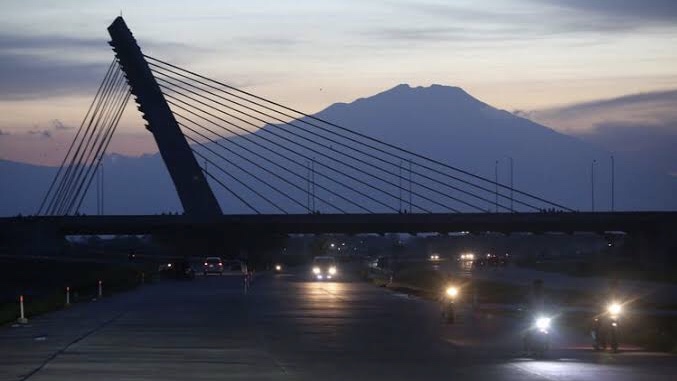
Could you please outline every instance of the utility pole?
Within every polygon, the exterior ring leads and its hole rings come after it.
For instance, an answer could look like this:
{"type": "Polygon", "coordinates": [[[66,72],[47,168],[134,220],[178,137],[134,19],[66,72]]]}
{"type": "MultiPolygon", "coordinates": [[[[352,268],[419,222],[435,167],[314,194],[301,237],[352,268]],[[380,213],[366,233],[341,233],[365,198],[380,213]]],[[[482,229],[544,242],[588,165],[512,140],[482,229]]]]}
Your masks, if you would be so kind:
{"type": "Polygon", "coordinates": [[[514,214],[514,206],[513,202],[514,202],[513,192],[514,186],[514,161],[513,157],[508,157],[510,164],[510,209],[514,214]]]}
{"type": "Polygon", "coordinates": [[[409,161],[409,212],[411,215],[412,211],[412,163],[410,159],[409,161]]]}
{"type": "Polygon", "coordinates": [[[402,213],[402,162],[400,159],[399,166],[398,180],[399,182],[399,205],[398,212],[401,213],[402,213]]]}
{"type": "Polygon", "coordinates": [[[593,213],[595,210],[595,168],[596,160],[593,160],[591,164],[591,209],[593,213]]]}
{"type": "Polygon", "coordinates": [[[614,212],[615,208],[615,162],[614,157],[615,156],[611,155],[611,212],[614,212]]]}
{"type": "Polygon", "coordinates": [[[495,162],[495,212],[498,213],[498,165],[499,161],[497,159],[495,162]]]}

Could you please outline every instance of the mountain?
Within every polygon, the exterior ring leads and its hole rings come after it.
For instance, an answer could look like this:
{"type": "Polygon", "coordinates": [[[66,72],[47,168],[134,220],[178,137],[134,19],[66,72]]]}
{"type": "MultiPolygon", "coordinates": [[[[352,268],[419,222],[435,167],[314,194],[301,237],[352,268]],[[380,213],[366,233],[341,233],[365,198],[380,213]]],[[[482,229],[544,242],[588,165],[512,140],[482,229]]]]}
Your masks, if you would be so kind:
{"type": "MultiPolygon", "coordinates": [[[[607,210],[610,205],[610,154],[605,150],[503,110],[496,109],[474,98],[460,88],[436,85],[425,87],[399,85],[387,91],[349,103],[337,103],[318,113],[318,117],[488,178],[493,179],[497,159],[499,183],[510,184],[508,157],[514,159],[514,186],[575,209],[588,210],[591,205],[591,162],[596,159],[595,174],[596,210],[607,210]]],[[[235,192],[244,196],[263,212],[276,212],[276,208],[254,194],[253,189],[261,192],[275,204],[294,212],[302,212],[308,200],[302,192],[308,185],[309,164],[314,161],[317,208],[325,213],[333,210],[320,199],[351,211],[360,211],[349,201],[354,201],[371,209],[385,211],[384,207],[368,197],[386,199],[388,205],[398,207],[399,159],[392,159],[392,166],[367,155],[358,154],[353,150],[365,148],[352,141],[337,137],[335,142],[324,141],[320,146],[310,142],[318,137],[305,130],[270,124],[250,135],[217,141],[231,152],[221,151],[216,142],[207,145],[230,161],[223,166],[226,173],[221,173],[209,163],[208,170],[235,192]],[[390,172],[378,171],[373,172],[391,184],[381,183],[348,166],[359,163],[345,159],[342,153],[354,154],[363,161],[378,165],[390,172]],[[278,192],[252,180],[247,181],[253,186],[250,190],[229,178],[228,173],[242,179],[244,175],[239,167],[274,185],[278,192]],[[364,195],[350,195],[344,199],[330,193],[346,194],[345,186],[355,188],[364,195]],[[250,141],[264,136],[270,149],[264,149],[250,141]],[[391,197],[377,196],[380,189],[390,192],[391,197]],[[336,169],[348,173],[353,179],[337,174],[336,169]],[[286,174],[284,167],[295,172],[296,176],[286,174]],[[289,182],[280,181],[275,175],[285,176],[289,182]],[[300,201],[295,205],[285,194],[300,201]]],[[[164,165],[157,154],[135,158],[109,154],[105,160],[105,210],[112,214],[145,214],[180,210],[179,202],[164,165]]],[[[616,155],[616,210],[677,210],[677,180],[622,155],[616,155]]],[[[30,214],[35,212],[56,169],[0,160],[0,215],[30,214]]],[[[249,210],[218,184],[211,184],[226,213],[245,213],[249,210]]],[[[433,202],[414,195],[413,202],[431,210],[441,211],[434,203],[449,200],[423,190],[422,186],[413,184],[414,192],[428,196],[433,202]]],[[[464,197],[484,210],[492,208],[493,193],[471,190],[486,200],[479,201],[464,197]]],[[[303,123],[318,123],[306,118],[293,123],[317,134],[331,136],[323,130],[303,123]]],[[[83,210],[86,214],[94,212],[93,188],[83,210]]],[[[401,163],[404,188],[408,186],[408,160],[401,163]]],[[[430,182],[414,174],[413,181],[431,186],[430,182]]],[[[207,157],[216,162],[223,160],[207,152],[207,157]]],[[[390,153],[390,148],[369,142],[390,153]]],[[[451,196],[463,196],[456,191],[448,190],[451,196]]],[[[408,196],[406,190],[403,195],[405,209],[408,196]]],[[[423,170],[414,163],[414,173],[423,170]]],[[[471,211],[461,205],[458,209],[471,211]]],[[[493,185],[483,184],[491,190],[493,185]]]]}

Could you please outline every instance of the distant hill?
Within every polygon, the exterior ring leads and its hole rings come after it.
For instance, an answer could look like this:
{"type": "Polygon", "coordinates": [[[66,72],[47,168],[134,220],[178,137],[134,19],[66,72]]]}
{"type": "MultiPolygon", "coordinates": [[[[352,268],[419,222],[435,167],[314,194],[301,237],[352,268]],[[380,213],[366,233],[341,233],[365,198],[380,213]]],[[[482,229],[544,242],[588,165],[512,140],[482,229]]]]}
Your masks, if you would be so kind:
{"type": "MultiPolygon", "coordinates": [[[[436,85],[428,87],[414,87],[399,85],[387,91],[349,103],[337,103],[318,113],[319,117],[489,178],[494,179],[495,160],[499,160],[499,182],[509,184],[508,157],[513,157],[515,165],[514,186],[576,209],[586,210],[590,209],[590,168],[592,160],[596,160],[596,205],[598,210],[607,210],[610,204],[610,154],[602,149],[505,111],[496,109],[474,98],[460,88],[436,85]]],[[[180,210],[180,205],[166,170],[158,155],[148,155],[137,158],[110,155],[105,158],[106,176],[106,212],[113,214],[145,214],[180,210]]],[[[616,210],[677,210],[677,179],[664,175],[629,157],[618,155],[616,159],[616,210]]],[[[0,215],[30,214],[35,212],[56,169],[0,160],[0,215]]],[[[289,177],[298,187],[306,188],[307,159],[295,156],[301,167],[281,159],[272,152],[254,146],[241,136],[233,141],[301,174],[300,178],[289,177]]],[[[321,156],[292,142],[305,142],[269,124],[254,134],[264,136],[308,157],[321,156]],[[271,135],[268,131],[277,132],[290,140],[271,135]]],[[[225,191],[213,186],[226,213],[240,213],[248,211],[225,191]]],[[[229,159],[266,179],[274,178],[251,164],[251,160],[241,160],[228,153],[229,159]]],[[[339,159],[341,150],[348,152],[347,148],[326,143],[324,148],[314,147],[339,159]]],[[[271,195],[273,200],[291,211],[303,212],[280,195],[271,195]]],[[[255,200],[255,196],[233,181],[221,176],[229,187],[255,200]]],[[[318,189],[318,195],[351,209],[345,202],[318,189]]],[[[316,175],[317,183],[338,191],[340,187],[316,175]]],[[[371,195],[377,192],[345,178],[344,181],[371,195]]],[[[277,188],[292,194],[299,193],[291,185],[281,183],[277,188]]],[[[283,175],[282,170],[271,166],[261,158],[253,160],[283,175]]],[[[91,196],[83,212],[92,214],[95,205],[91,196]]],[[[323,169],[319,159],[315,170],[334,177],[330,170],[323,169]]],[[[228,173],[242,176],[232,164],[226,166],[228,173]]],[[[265,206],[259,199],[261,212],[275,212],[274,208],[265,206]]],[[[336,162],[324,160],[325,165],[336,167],[336,162]]],[[[324,205],[318,204],[323,213],[331,211],[324,205]]],[[[311,138],[308,133],[296,131],[299,135],[311,138]]],[[[372,202],[364,201],[366,205],[379,209],[372,202]]],[[[273,193],[268,189],[258,186],[266,194],[273,193]]],[[[284,149],[277,147],[272,151],[284,153],[284,149]]],[[[347,170],[359,178],[364,178],[354,171],[347,170]]],[[[243,152],[241,148],[233,147],[234,152],[243,152]]],[[[305,196],[296,195],[305,204],[305,196]]],[[[390,176],[389,181],[397,182],[397,178],[390,176]]],[[[491,208],[490,202],[481,206],[491,208]]],[[[219,174],[213,167],[210,172],[219,174]]]]}

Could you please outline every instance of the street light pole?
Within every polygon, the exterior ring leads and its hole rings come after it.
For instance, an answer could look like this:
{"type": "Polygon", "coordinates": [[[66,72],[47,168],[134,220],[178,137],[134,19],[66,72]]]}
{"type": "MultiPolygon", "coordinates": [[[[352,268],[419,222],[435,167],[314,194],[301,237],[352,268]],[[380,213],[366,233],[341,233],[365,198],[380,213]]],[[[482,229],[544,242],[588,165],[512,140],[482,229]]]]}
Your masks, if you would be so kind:
{"type": "Polygon", "coordinates": [[[513,157],[508,157],[510,164],[510,208],[511,212],[514,212],[514,199],[513,195],[514,183],[514,161],[513,157]]]}
{"type": "Polygon", "coordinates": [[[611,211],[614,212],[615,208],[615,162],[614,157],[615,156],[611,155],[611,211]]]}
{"type": "Polygon", "coordinates": [[[402,162],[400,159],[399,166],[398,178],[399,190],[399,205],[398,212],[401,213],[402,213],[402,162]]]}
{"type": "Polygon", "coordinates": [[[498,165],[499,161],[497,159],[495,162],[495,212],[498,213],[498,165]]]}
{"type": "Polygon", "coordinates": [[[595,177],[594,175],[596,160],[593,160],[591,164],[591,207],[593,213],[595,210],[595,177]]]}

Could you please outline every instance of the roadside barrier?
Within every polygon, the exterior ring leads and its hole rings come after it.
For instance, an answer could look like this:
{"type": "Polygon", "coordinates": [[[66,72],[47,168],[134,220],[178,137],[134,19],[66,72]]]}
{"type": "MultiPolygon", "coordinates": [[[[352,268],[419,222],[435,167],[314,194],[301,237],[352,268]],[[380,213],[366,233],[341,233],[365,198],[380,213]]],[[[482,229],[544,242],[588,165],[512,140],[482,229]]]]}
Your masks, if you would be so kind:
{"type": "Polygon", "coordinates": [[[18,323],[23,324],[27,324],[28,322],[27,318],[25,316],[24,303],[24,299],[23,295],[20,295],[19,298],[20,312],[20,316],[18,319],[18,323]]]}

